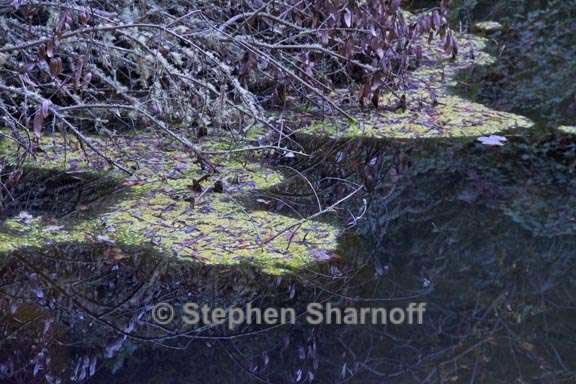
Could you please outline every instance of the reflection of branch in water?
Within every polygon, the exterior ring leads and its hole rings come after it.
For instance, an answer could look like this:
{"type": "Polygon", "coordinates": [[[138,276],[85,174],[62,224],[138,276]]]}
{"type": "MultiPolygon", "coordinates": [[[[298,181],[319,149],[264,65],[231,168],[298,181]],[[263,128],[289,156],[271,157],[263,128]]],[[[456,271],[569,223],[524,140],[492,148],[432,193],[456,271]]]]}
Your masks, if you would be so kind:
{"type": "Polygon", "coordinates": [[[356,189],[351,193],[337,201],[328,207],[317,212],[285,228],[277,233],[271,237],[265,240],[260,244],[258,244],[258,247],[271,242],[278,237],[283,234],[295,228],[299,228],[303,224],[333,210],[344,202],[350,199],[361,190],[365,188],[362,186],[356,189]]]}
{"type": "MultiPolygon", "coordinates": [[[[473,371],[475,355],[505,350],[493,343],[478,344],[490,336],[498,340],[506,326],[517,333],[515,318],[502,303],[515,297],[511,280],[497,299],[487,302],[481,292],[475,292],[477,300],[460,307],[446,303],[442,295],[430,290],[416,292],[421,296],[407,297],[400,293],[411,291],[391,276],[376,276],[366,259],[322,263],[309,271],[299,270],[293,275],[269,276],[252,267],[242,266],[211,266],[182,262],[150,250],[124,248],[125,257],[119,260],[104,256],[105,245],[61,246],[65,252],[76,253],[75,258],[68,256],[59,261],[56,252],[47,250],[20,251],[6,256],[0,276],[2,290],[1,308],[8,308],[16,300],[21,300],[22,309],[0,321],[8,331],[2,342],[0,360],[11,361],[28,383],[33,376],[29,362],[37,354],[30,347],[37,344],[54,360],[65,351],[64,362],[69,372],[85,360],[91,365],[97,359],[97,379],[108,375],[108,368],[133,353],[138,355],[127,360],[128,367],[118,372],[120,381],[141,361],[150,366],[156,350],[168,360],[187,364],[195,375],[208,370],[207,366],[218,367],[223,377],[230,373],[240,383],[255,382],[257,376],[265,382],[280,382],[277,375],[312,375],[322,382],[378,382],[384,378],[392,380],[412,374],[423,379],[440,363],[442,374],[470,362],[469,370],[462,367],[464,374],[481,378],[485,371],[481,366],[473,371]],[[297,324],[260,326],[244,324],[231,331],[224,327],[201,325],[191,327],[179,322],[164,326],[154,324],[145,313],[153,304],[165,301],[179,308],[186,302],[208,303],[228,308],[251,304],[260,307],[294,307],[297,311],[297,324]],[[416,300],[429,302],[431,313],[421,327],[385,326],[307,326],[305,306],[311,302],[356,306],[358,302],[403,303],[416,300]],[[42,319],[52,319],[52,327],[61,330],[43,338],[42,319]],[[26,306],[41,309],[41,316],[25,317],[26,306]],[[337,264],[342,273],[334,276],[329,270],[337,264]],[[21,357],[6,356],[8,350],[19,351],[21,357]],[[223,347],[214,349],[205,347],[206,342],[223,347]],[[20,318],[21,323],[13,322],[9,318],[20,318]],[[47,287],[38,287],[40,281],[47,287]]],[[[41,374],[52,374],[55,367],[37,359],[41,374]]],[[[540,358],[558,365],[556,356],[543,354],[540,358]]],[[[165,372],[165,367],[159,365],[157,370],[165,372]]]]}

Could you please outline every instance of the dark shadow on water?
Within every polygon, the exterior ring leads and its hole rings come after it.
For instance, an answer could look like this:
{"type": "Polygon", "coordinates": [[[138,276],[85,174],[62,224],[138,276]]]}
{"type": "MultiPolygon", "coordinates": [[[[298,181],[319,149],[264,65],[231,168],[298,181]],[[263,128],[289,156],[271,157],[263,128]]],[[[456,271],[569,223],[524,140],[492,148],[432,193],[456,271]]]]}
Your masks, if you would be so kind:
{"type": "MultiPolygon", "coordinates": [[[[0,379],[9,383],[60,382],[169,383],[207,382],[270,383],[318,382],[323,383],[443,383],[448,376],[459,382],[510,383],[520,377],[539,383],[543,377],[568,381],[574,374],[575,349],[574,250],[576,246],[576,182],[574,177],[575,137],[558,135],[513,137],[502,147],[487,147],[469,139],[375,140],[303,139],[318,154],[308,160],[284,159],[278,161],[302,172],[318,189],[323,206],[348,194],[355,186],[336,179],[364,185],[368,188],[337,212],[345,221],[367,209],[355,228],[340,235],[335,257],[282,276],[266,274],[253,265],[208,265],[183,261],[150,248],[86,243],[65,243],[39,248],[22,249],[0,256],[0,299],[1,317],[0,379]],[[150,316],[155,305],[164,301],[180,309],[186,301],[218,307],[293,308],[300,315],[295,324],[276,326],[242,324],[230,331],[226,326],[188,325],[178,321],[158,326],[150,316]],[[307,304],[331,302],[334,306],[404,308],[411,302],[426,302],[427,310],[423,324],[312,325],[305,322],[307,304]]],[[[286,184],[251,195],[251,199],[287,188],[304,213],[314,212],[316,198],[308,192],[294,196],[310,187],[288,180],[286,184]]],[[[249,208],[277,210],[273,207],[245,205],[249,208]]]]}
{"type": "Polygon", "coordinates": [[[87,207],[99,210],[105,208],[106,204],[121,197],[119,181],[111,177],[86,171],[68,172],[57,170],[27,167],[22,169],[21,177],[15,182],[11,183],[7,180],[2,180],[4,186],[0,208],[0,220],[16,216],[24,211],[34,216],[44,216],[57,219],[69,216],[77,211],[82,207],[87,207]]]}
{"type": "MultiPolygon", "coordinates": [[[[554,15],[554,10],[543,11],[538,17],[525,16],[524,24],[520,24],[505,25],[503,30],[488,36],[487,52],[497,58],[491,65],[474,65],[467,69],[459,72],[455,79],[457,84],[450,89],[452,93],[479,103],[495,110],[514,113],[525,116],[534,121],[536,131],[549,131],[561,125],[573,126],[576,122],[576,91],[569,85],[574,74],[572,63],[576,58],[576,52],[573,48],[573,36],[576,29],[573,22],[574,10],[568,11],[570,6],[563,6],[564,11],[559,13],[556,19],[542,16],[547,14],[554,15]],[[562,27],[553,25],[563,23],[562,27]]],[[[512,18],[505,20],[508,24],[516,20],[512,18]]]]}
{"type": "MultiPolygon", "coordinates": [[[[362,213],[366,201],[367,211],[352,232],[347,230],[338,240],[337,257],[324,265],[332,275],[345,278],[348,294],[342,295],[355,302],[410,298],[427,302],[430,309],[428,336],[422,345],[437,351],[447,347],[447,355],[437,356],[442,373],[459,378],[455,382],[468,382],[474,378],[480,382],[507,383],[522,377],[538,382],[544,377],[562,380],[574,376],[574,365],[560,362],[575,361],[573,352],[576,341],[573,337],[576,301],[570,293],[575,287],[576,245],[576,137],[558,133],[533,132],[524,136],[511,135],[503,147],[490,147],[469,139],[359,139],[333,140],[325,138],[300,137],[314,157],[306,160],[282,159],[278,161],[300,171],[316,188],[323,207],[343,197],[355,189],[354,182],[368,189],[347,203],[339,212],[344,221],[362,213]]],[[[317,201],[300,174],[288,171],[285,183],[260,192],[261,196],[290,197],[292,206],[302,207],[303,216],[317,211],[317,201]]],[[[406,374],[395,375],[393,364],[372,367],[395,383],[412,382],[406,374]]],[[[415,364],[411,368],[420,381],[436,369],[415,364]]],[[[255,209],[265,209],[289,215],[291,211],[283,207],[246,206],[255,209]]],[[[434,376],[426,382],[441,383],[443,379],[434,376]]],[[[400,338],[395,341],[415,347],[412,342],[400,338]]]]}
{"type": "MultiPolygon", "coordinates": [[[[214,383],[454,383],[572,382],[576,371],[575,307],[576,191],[576,140],[573,136],[536,132],[523,137],[512,135],[503,147],[487,147],[469,138],[447,139],[360,139],[334,140],[305,136],[298,138],[314,156],[306,160],[283,158],[276,161],[286,176],[285,183],[238,198],[247,209],[263,210],[299,218],[316,213],[318,198],[324,208],[363,185],[365,189],[334,213],[317,219],[331,222],[338,216],[345,223],[362,216],[353,229],[342,232],[334,257],[281,276],[266,274],[253,265],[210,265],[182,261],[151,248],[85,243],[62,243],[40,248],[25,248],[0,256],[0,381],[10,383],[60,382],[123,383],[135,382],[168,384],[197,382],[214,383]],[[157,303],[171,303],[178,317],[185,302],[221,307],[293,308],[299,315],[296,324],[277,326],[242,324],[231,330],[225,326],[189,325],[176,321],[160,326],[151,315],[157,303]],[[306,306],[313,302],[355,307],[406,307],[409,302],[426,302],[427,310],[423,325],[312,325],[305,322],[306,306]],[[274,198],[274,205],[258,204],[259,197],[274,198]],[[304,177],[318,190],[315,196],[304,177]]],[[[27,171],[37,187],[17,190],[19,204],[8,205],[7,218],[27,209],[30,213],[63,216],[73,213],[95,189],[106,194],[117,186],[112,180],[77,196],[79,187],[96,181],[93,175],[67,175],[38,170],[27,171]],[[43,191],[61,189],[58,199],[48,199],[43,191]]]]}
{"type": "MultiPolygon", "coordinates": [[[[405,373],[407,366],[419,363],[408,344],[421,345],[432,329],[425,326],[367,326],[308,325],[303,317],[308,303],[332,301],[334,305],[354,305],[344,297],[359,295],[363,281],[344,276],[345,265],[338,272],[327,266],[308,273],[282,277],[266,275],[250,264],[231,266],[213,266],[184,262],[145,247],[110,246],[86,243],[62,243],[43,248],[26,248],[0,256],[0,301],[2,334],[0,354],[0,378],[5,382],[23,383],[44,382],[141,382],[150,383],[227,382],[250,383],[256,380],[272,383],[294,383],[298,377],[315,378],[321,382],[333,382],[353,375],[368,382],[380,382],[378,378],[359,366],[362,362],[359,356],[370,345],[370,355],[391,360],[391,364],[379,362],[381,369],[389,367],[405,373]],[[280,325],[239,324],[235,329],[207,324],[188,325],[178,320],[165,325],[155,323],[152,314],[155,304],[168,303],[177,309],[175,319],[180,319],[185,302],[224,308],[252,306],[258,308],[293,308],[296,315],[294,324],[280,325]]],[[[406,305],[407,300],[397,299],[395,305],[406,305]]]]}

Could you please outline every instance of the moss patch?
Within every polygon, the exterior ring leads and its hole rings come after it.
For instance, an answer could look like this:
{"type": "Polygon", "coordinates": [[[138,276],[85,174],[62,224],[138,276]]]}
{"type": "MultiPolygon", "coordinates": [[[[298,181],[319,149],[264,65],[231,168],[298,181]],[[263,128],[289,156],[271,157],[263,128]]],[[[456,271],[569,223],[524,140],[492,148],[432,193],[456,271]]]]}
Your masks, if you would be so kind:
{"type": "MultiPolygon", "coordinates": [[[[252,210],[239,201],[268,202],[256,192],[282,182],[282,175],[249,158],[237,156],[213,156],[211,160],[218,166],[220,173],[206,177],[194,158],[174,145],[153,137],[139,135],[122,143],[122,151],[116,154],[111,148],[107,154],[113,158],[133,160],[134,175],[127,177],[114,170],[107,172],[108,176],[115,178],[123,189],[103,198],[108,201],[104,210],[94,205],[79,206],[73,214],[60,218],[48,214],[36,215],[25,212],[5,220],[0,230],[0,252],[10,251],[25,246],[40,246],[54,242],[77,241],[92,241],[136,245],[151,244],[166,253],[182,258],[213,264],[234,264],[248,261],[262,266],[267,272],[276,273],[287,268],[297,268],[313,261],[317,256],[333,253],[336,247],[336,237],[339,231],[336,225],[323,222],[308,222],[298,225],[298,219],[278,214],[268,210],[252,210]],[[222,183],[223,192],[218,192],[217,183],[222,183]]],[[[56,135],[42,141],[43,150],[32,163],[36,167],[52,169],[84,170],[88,168],[103,171],[110,168],[105,162],[92,155],[83,154],[80,149],[56,135]]],[[[213,139],[202,144],[207,149],[225,148],[226,142],[213,139]]],[[[101,139],[93,138],[96,143],[101,139]]]]}
{"type": "MultiPolygon", "coordinates": [[[[380,108],[365,110],[351,107],[349,110],[359,122],[351,125],[345,121],[324,121],[314,123],[303,129],[304,133],[317,134],[338,138],[362,136],[377,138],[438,138],[471,137],[484,135],[514,128],[529,128],[534,124],[528,119],[519,115],[498,111],[456,95],[451,90],[458,85],[457,75],[464,71],[471,71],[476,66],[492,65],[496,59],[485,52],[487,40],[483,38],[469,35],[462,35],[458,37],[460,53],[455,61],[448,60],[439,45],[431,47],[426,61],[406,80],[407,109],[402,110],[393,106],[398,103],[398,98],[391,94],[382,95],[379,100],[380,108]]],[[[347,92],[339,96],[343,98],[350,96],[347,92]]]]}

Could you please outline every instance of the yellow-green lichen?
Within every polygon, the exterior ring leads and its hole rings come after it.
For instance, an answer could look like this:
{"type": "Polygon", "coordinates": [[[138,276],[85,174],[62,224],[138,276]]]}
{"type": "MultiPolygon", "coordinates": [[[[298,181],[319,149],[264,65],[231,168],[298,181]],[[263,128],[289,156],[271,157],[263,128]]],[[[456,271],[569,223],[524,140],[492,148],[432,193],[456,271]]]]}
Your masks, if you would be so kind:
{"type": "Polygon", "coordinates": [[[478,65],[488,65],[494,62],[494,58],[484,51],[487,39],[466,35],[459,37],[460,53],[456,60],[450,61],[438,46],[431,46],[430,50],[432,57],[437,64],[423,65],[414,72],[407,81],[407,107],[404,111],[398,107],[399,99],[390,93],[380,96],[378,109],[370,109],[350,108],[349,112],[356,118],[357,122],[352,124],[342,120],[334,121],[327,120],[313,123],[303,129],[303,133],[336,137],[408,138],[448,138],[480,136],[514,128],[528,128],[534,125],[532,121],[520,115],[498,111],[455,94],[453,90],[458,85],[458,74],[478,65]]]}
{"type": "MultiPolygon", "coordinates": [[[[167,254],[208,264],[234,264],[247,261],[260,265],[271,274],[286,269],[298,268],[313,261],[316,255],[332,254],[336,247],[336,238],[339,230],[336,225],[312,221],[300,223],[299,219],[278,214],[268,210],[256,210],[257,201],[266,202],[265,196],[258,192],[281,182],[284,178],[280,173],[238,156],[213,156],[211,159],[220,171],[201,183],[202,191],[192,186],[206,173],[200,170],[195,158],[180,150],[172,150],[157,139],[142,134],[125,142],[123,153],[113,157],[120,161],[121,157],[139,159],[134,174],[129,177],[114,173],[117,182],[125,186],[122,194],[103,196],[110,201],[103,211],[90,206],[81,208],[79,213],[59,219],[45,215],[25,219],[25,223],[17,217],[8,218],[0,229],[0,251],[8,251],[24,246],[41,246],[52,242],[77,241],[95,241],[129,245],[151,244],[167,254]],[[213,191],[216,181],[224,182],[224,193],[213,191]],[[245,204],[246,199],[256,204],[245,204]]],[[[66,159],[56,156],[64,147],[64,142],[56,136],[50,139],[49,148],[31,160],[35,167],[59,168],[63,166],[83,169],[100,162],[91,156],[84,158],[79,149],[68,145],[66,159]]],[[[222,148],[228,144],[211,141],[203,143],[207,149],[222,148]]]]}
{"type": "Polygon", "coordinates": [[[238,192],[217,193],[210,190],[210,183],[206,183],[204,192],[193,192],[188,188],[198,176],[194,171],[176,180],[148,183],[137,199],[128,199],[116,205],[101,218],[111,238],[123,243],[138,244],[149,241],[182,258],[189,258],[208,263],[234,263],[247,260],[271,267],[277,265],[288,267],[295,267],[311,261],[311,253],[318,250],[327,251],[335,248],[337,228],[331,225],[313,222],[304,224],[296,231],[289,231],[275,238],[277,233],[297,223],[296,219],[264,211],[255,211],[245,207],[235,196],[241,195],[242,185],[250,190],[267,188],[281,181],[281,175],[253,163],[241,168],[228,164],[221,169],[225,173],[219,177],[225,179],[234,179],[238,186],[226,183],[226,187],[238,192]]]}
{"type": "Polygon", "coordinates": [[[68,228],[63,225],[65,221],[59,222],[52,220],[48,223],[43,216],[37,216],[25,221],[18,218],[10,218],[4,221],[0,226],[0,253],[9,252],[20,248],[33,246],[37,247],[49,244],[63,242],[78,241],[82,242],[93,238],[92,234],[95,229],[95,222],[87,222],[68,228]]]}

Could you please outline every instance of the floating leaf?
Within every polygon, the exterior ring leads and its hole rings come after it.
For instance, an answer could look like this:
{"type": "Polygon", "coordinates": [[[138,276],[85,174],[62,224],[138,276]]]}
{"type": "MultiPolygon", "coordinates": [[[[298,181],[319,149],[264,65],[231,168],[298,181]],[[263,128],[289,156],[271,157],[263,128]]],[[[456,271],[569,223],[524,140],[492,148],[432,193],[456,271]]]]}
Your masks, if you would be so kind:
{"type": "Polygon", "coordinates": [[[506,141],[507,143],[507,139],[505,137],[497,135],[491,135],[489,136],[483,136],[478,138],[477,140],[481,142],[482,144],[490,146],[503,146],[506,141]]]}

